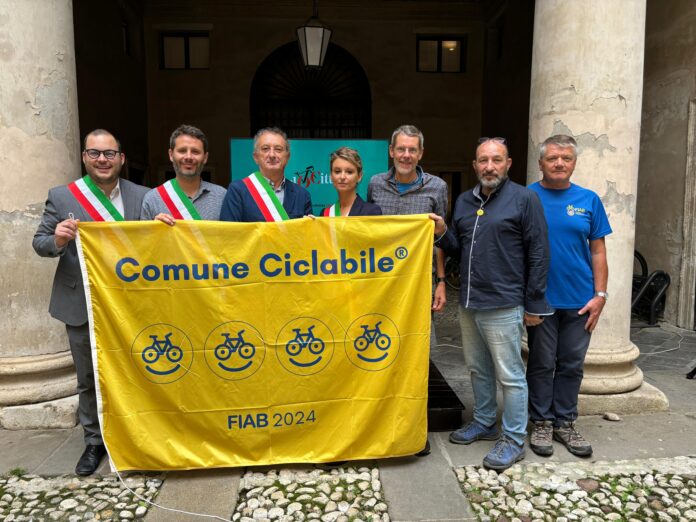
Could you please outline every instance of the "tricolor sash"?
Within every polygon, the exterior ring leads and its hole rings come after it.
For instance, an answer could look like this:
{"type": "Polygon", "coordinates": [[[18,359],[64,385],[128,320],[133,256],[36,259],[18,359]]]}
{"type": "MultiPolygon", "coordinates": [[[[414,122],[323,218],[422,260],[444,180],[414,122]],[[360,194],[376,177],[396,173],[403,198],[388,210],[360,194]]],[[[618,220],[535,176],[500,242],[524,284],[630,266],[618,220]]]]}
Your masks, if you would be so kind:
{"type": "Polygon", "coordinates": [[[257,171],[242,180],[249,191],[253,199],[267,222],[276,222],[288,220],[289,216],[268,181],[257,171]]]}
{"type": "Polygon", "coordinates": [[[201,220],[201,217],[191,201],[181,188],[177,180],[174,178],[157,187],[157,191],[173,217],[180,220],[201,220]]]}
{"type": "Polygon", "coordinates": [[[73,194],[85,211],[89,214],[93,221],[124,221],[124,218],[105,194],[102,190],[98,188],[92,179],[87,175],[82,178],[68,185],[69,191],[73,194]]]}
{"type": "Polygon", "coordinates": [[[339,203],[335,203],[335,204],[329,207],[325,208],[322,212],[322,216],[325,217],[340,217],[341,215],[339,203]]]}

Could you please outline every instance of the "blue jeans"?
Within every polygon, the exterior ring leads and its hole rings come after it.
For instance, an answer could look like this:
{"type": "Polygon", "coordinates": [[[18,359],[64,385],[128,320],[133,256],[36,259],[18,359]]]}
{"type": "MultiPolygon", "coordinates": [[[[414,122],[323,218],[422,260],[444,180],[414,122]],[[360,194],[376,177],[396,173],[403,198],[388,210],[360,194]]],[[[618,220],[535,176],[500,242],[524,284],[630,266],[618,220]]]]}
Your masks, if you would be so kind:
{"type": "Polygon", "coordinates": [[[484,426],[492,426],[496,421],[496,394],[497,390],[496,379],[502,384],[504,402],[502,421],[502,432],[521,446],[526,438],[528,392],[524,365],[521,354],[521,344],[523,332],[523,307],[488,310],[471,310],[459,307],[459,317],[465,361],[469,367],[475,402],[473,417],[475,421],[484,426]]]}

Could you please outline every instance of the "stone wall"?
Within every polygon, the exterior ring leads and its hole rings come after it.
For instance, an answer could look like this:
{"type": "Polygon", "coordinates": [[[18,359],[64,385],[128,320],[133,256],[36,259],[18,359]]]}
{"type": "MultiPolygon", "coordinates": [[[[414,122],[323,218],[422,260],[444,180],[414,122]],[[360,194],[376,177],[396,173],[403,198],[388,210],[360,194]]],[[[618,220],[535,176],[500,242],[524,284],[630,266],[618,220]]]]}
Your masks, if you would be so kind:
{"type": "MultiPolygon", "coordinates": [[[[403,123],[414,123],[423,130],[426,140],[423,164],[430,171],[461,171],[470,157],[469,147],[479,135],[481,124],[482,70],[484,40],[481,7],[473,3],[432,2],[321,2],[319,15],[333,30],[332,41],[352,54],[364,69],[371,86],[372,102],[372,138],[387,139],[395,127],[403,123]],[[418,34],[464,34],[468,36],[467,72],[461,74],[416,73],[416,38],[418,34]]],[[[260,63],[278,47],[296,40],[295,29],[311,16],[311,3],[290,5],[286,2],[265,2],[261,5],[199,1],[195,10],[190,8],[190,3],[181,0],[162,2],[154,0],[147,3],[145,15],[145,42],[147,51],[148,125],[152,174],[161,176],[161,170],[168,167],[167,138],[179,123],[188,122],[201,127],[211,139],[209,166],[214,169],[214,181],[225,185],[229,178],[229,138],[250,136],[249,94],[253,77],[260,63]],[[158,69],[158,33],[164,29],[208,29],[211,35],[210,70],[178,71],[158,69]]]]}
{"type": "MultiPolygon", "coordinates": [[[[690,0],[673,0],[669,2],[647,2],[647,12],[642,126],[637,208],[636,248],[646,258],[650,271],[660,269],[669,273],[673,283],[668,292],[664,318],[668,323],[677,324],[678,296],[681,284],[680,274],[684,257],[684,198],[687,155],[688,113],[689,102],[696,97],[696,34],[693,29],[696,24],[696,4],[690,0]]],[[[678,325],[693,329],[694,323],[678,325]]],[[[689,299],[693,301],[693,280],[689,299]]]]}

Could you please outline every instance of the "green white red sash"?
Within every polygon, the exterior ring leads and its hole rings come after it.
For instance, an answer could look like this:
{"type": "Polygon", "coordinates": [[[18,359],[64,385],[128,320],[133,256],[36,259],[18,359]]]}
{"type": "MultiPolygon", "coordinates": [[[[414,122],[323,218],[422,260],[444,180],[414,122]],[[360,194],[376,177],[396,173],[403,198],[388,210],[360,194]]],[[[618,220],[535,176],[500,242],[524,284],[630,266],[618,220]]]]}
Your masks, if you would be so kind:
{"type": "Polygon", "coordinates": [[[322,213],[323,218],[324,217],[340,217],[341,215],[339,203],[335,203],[335,204],[331,206],[324,209],[322,213]]]}
{"type": "Polygon", "coordinates": [[[180,220],[201,220],[201,217],[191,201],[181,188],[177,180],[174,178],[157,187],[157,191],[173,217],[180,220]]]}
{"type": "Polygon", "coordinates": [[[288,220],[289,216],[268,181],[258,171],[244,178],[243,182],[249,191],[253,199],[267,222],[276,222],[288,220]]]}
{"type": "Polygon", "coordinates": [[[93,181],[87,174],[86,176],[68,185],[67,187],[78,201],[85,211],[89,214],[93,221],[124,221],[124,218],[105,194],[93,181]]]}

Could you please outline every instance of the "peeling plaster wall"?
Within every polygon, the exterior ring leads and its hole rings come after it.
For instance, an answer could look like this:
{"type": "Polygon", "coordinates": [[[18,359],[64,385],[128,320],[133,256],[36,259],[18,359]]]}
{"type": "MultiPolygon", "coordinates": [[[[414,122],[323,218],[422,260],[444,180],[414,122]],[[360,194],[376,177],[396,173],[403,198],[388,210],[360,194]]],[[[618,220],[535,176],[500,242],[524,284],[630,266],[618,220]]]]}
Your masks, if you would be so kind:
{"type": "Polygon", "coordinates": [[[637,208],[636,247],[645,257],[650,270],[662,269],[669,273],[673,283],[668,292],[664,319],[672,323],[676,322],[677,296],[683,248],[684,189],[687,150],[688,104],[696,95],[696,4],[691,0],[671,0],[670,2],[648,1],[647,13],[642,126],[637,208]]]}
{"type": "Polygon", "coordinates": [[[67,343],[62,325],[48,316],[48,298],[55,269],[55,260],[39,258],[33,251],[31,244],[49,188],[79,176],[79,145],[77,123],[77,99],[75,89],[75,62],[73,44],[72,4],[69,0],[3,0],[0,4],[0,164],[3,174],[0,180],[0,240],[5,247],[0,262],[0,298],[2,302],[0,318],[0,364],[3,358],[55,353],[67,350],[67,343]]]}
{"type": "MultiPolygon", "coordinates": [[[[611,297],[600,319],[600,324],[593,336],[586,362],[600,368],[606,354],[624,353],[627,362],[639,352],[630,342],[630,310],[638,164],[642,94],[645,0],[627,0],[620,2],[607,2],[603,0],[538,0],[536,4],[531,89],[529,147],[527,170],[529,183],[539,180],[538,145],[550,135],[562,133],[574,136],[580,146],[573,182],[597,192],[603,202],[613,231],[606,239],[609,270],[608,292],[611,297]],[[564,17],[557,16],[563,7],[564,17]]],[[[631,378],[626,380],[626,390],[635,381],[631,378]]]]}

